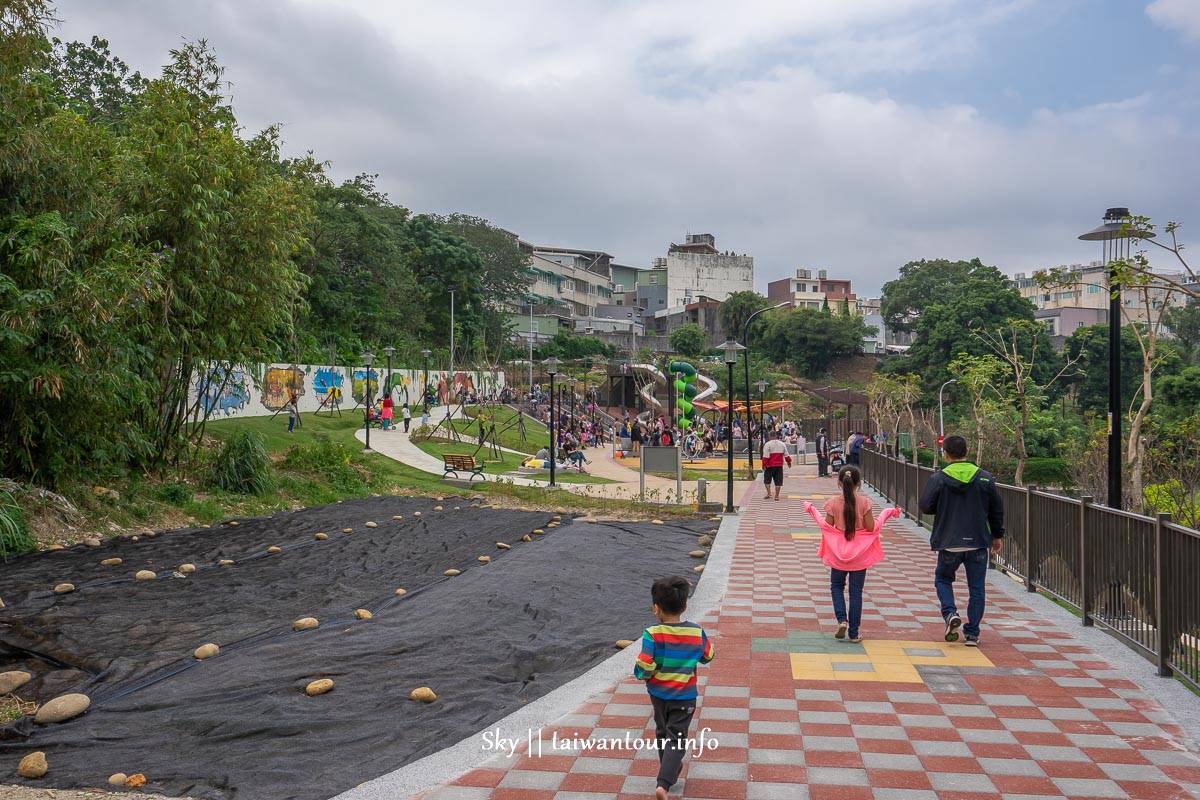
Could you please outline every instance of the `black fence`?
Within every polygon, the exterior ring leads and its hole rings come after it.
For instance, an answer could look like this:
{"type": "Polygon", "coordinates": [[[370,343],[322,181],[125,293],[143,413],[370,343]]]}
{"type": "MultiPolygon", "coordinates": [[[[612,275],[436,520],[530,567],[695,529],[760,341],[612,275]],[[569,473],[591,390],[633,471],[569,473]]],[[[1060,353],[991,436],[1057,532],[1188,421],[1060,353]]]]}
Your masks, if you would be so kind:
{"type": "MultiPolygon", "coordinates": [[[[1168,514],[1152,518],[1093,503],[1091,497],[1069,498],[1037,490],[998,484],[1005,508],[1005,534],[1003,551],[994,558],[994,566],[1022,579],[1030,592],[1041,590],[1078,612],[1084,626],[1099,625],[1156,664],[1159,676],[1176,675],[1200,691],[1200,532],[1172,523],[1168,514]]],[[[933,518],[921,516],[917,499],[934,470],[900,461],[865,447],[859,459],[864,480],[920,524],[930,525],[933,518]]]]}

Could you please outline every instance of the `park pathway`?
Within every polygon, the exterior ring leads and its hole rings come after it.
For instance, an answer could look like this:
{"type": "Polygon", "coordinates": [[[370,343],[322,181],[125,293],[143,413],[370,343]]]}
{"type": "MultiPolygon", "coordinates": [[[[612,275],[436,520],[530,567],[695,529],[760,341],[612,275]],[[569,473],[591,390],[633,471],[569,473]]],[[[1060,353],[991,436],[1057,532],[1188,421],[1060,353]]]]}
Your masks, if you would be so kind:
{"type": "MultiPolygon", "coordinates": [[[[1073,617],[999,573],[989,572],[989,605],[978,650],[943,642],[943,626],[933,596],[927,535],[908,520],[891,520],[885,527],[886,560],[869,572],[861,645],[833,640],[827,570],[816,557],[819,533],[801,507],[806,498],[820,503],[835,488],[831,479],[816,479],[812,466],[790,470],[781,502],[763,501],[757,489],[746,493],[740,522],[723,525],[710,562],[728,548],[727,584],[698,588],[718,591],[713,610],[699,619],[716,639],[716,660],[701,670],[701,699],[692,731],[708,728],[709,750],[689,761],[671,797],[761,800],[1028,800],[1052,798],[1126,798],[1164,800],[1195,797],[1200,788],[1200,758],[1196,756],[1195,720],[1200,700],[1173,681],[1155,678],[1151,666],[1105,635],[1080,629],[1073,617]]],[[[549,752],[552,734],[594,741],[653,735],[644,685],[628,677],[613,685],[596,684],[593,696],[540,731],[543,751],[509,756],[478,754],[475,767],[423,793],[425,800],[590,800],[652,797],[657,763],[653,752],[624,750],[549,752]]],[[[704,579],[725,577],[714,563],[704,579]]],[[[628,649],[613,659],[633,659],[628,649]]]]}

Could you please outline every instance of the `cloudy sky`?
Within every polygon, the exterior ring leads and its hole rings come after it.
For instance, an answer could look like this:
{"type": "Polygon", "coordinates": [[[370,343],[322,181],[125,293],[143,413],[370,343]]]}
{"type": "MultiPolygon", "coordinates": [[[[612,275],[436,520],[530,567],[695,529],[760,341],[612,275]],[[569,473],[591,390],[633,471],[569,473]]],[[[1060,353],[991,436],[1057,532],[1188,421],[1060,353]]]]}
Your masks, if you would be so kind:
{"type": "Polygon", "coordinates": [[[282,122],[289,152],[315,151],[338,179],[373,172],[394,201],[418,212],[460,211],[483,216],[535,243],[606,250],[622,263],[644,266],[689,232],[712,232],[719,248],[755,255],[759,287],[800,267],[825,268],[871,295],[909,259],[977,257],[1008,272],[1099,258],[1098,248],[1075,240],[1113,204],[1184,225],[1184,238],[1200,242],[1200,0],[737,0],[425,0],[59,0],[60,39],[105,37],[115,53],[145,74],[156,74],[180,39],[207,38],[225,65],[239,119],[251,130],[282,122]]]}

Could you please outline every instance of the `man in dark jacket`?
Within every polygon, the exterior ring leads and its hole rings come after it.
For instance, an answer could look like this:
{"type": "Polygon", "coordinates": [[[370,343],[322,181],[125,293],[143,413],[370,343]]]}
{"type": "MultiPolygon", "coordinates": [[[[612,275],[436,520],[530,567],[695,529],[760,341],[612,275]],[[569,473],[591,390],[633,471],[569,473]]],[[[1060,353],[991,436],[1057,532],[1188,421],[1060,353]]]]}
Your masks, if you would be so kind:
{"type": "Polygon", "coordinates": [[[966,460],[967,446],[964,437],[952,435],[945,438],[942,449],[947,465],[930,478],[919,500],[921,513],[936,515],[931,535],[931,549],[938,553],[935,586],[946,625],[945,640],[951,643],[958,640],[961,625],[968,646],[978,647],[979,627],[985,611],[985,585],[990,553],[999,553],[1004,533],[1004,513],[1002,501],[991,474],[966,460]],[[953,583],[959,564],[965,567],[969,594],[968,621],[963,624],[954,601],[953,583]]]}
{"type": "Polygon", "coordinates": [[[816,441],[816,453],[818,464],[818,468],[817,477],[825,477],[829,475],[828,471],[830,450],[828,436],[824,427],[819,429],[816,441]]]}

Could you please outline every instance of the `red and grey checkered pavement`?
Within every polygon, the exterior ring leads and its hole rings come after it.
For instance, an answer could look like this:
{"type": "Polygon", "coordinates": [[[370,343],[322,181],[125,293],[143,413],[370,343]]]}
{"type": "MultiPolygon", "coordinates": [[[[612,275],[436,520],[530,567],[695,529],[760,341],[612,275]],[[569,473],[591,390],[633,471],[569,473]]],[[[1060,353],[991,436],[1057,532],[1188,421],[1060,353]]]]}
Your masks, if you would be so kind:
{"type": "MultiPolygon", "coordinates": [[[[910,521],[892,520],[885,528],[886,560],[868,572],[861,644],[834,641],[827,568],[817,559],[817,532],[801,507],[806,498],[820,503],[835,488],[832,480],[814,478],[810,467],[789,474],[782,501],[764,501],[756,490],[747,493],[726,591],[717,611],[699,620],[716,640],[717,659],[700,670],[701,696],[692,731],[706,730],[707,750],[689,759],[671,797],[747,800],[1045,800],[1049,798],[1128,798],[1154,800],[1200,797],[1200,761],[1180,726],[1137,684],[1074,636],[1069,625],[1055,623],[1034,612],[1020,592],[1002,591],[1003,574],[989,573],[989,603],[978,650],[947,642],[932,587],[933,562],[925,537],[910,521]]],[[[658,762],[653,750],[595,748],[597,743],[654,737],[645,685],[630,677],[602,691],[540,733],[530,752],[494,757],[455,780],[424,793],[425,800],[591,800],[653,797],[658,762]],[[555,751],[555,735],[583,742],[555,751]]]]}

